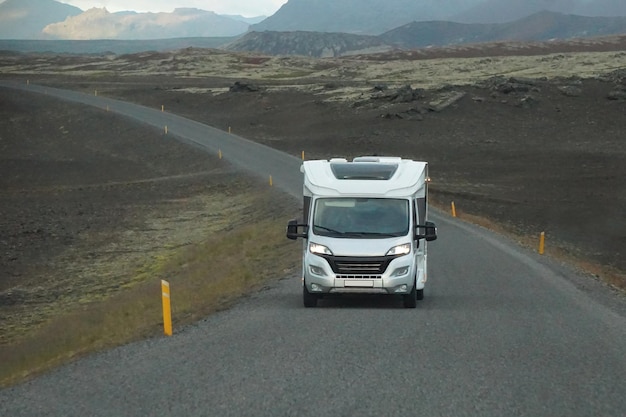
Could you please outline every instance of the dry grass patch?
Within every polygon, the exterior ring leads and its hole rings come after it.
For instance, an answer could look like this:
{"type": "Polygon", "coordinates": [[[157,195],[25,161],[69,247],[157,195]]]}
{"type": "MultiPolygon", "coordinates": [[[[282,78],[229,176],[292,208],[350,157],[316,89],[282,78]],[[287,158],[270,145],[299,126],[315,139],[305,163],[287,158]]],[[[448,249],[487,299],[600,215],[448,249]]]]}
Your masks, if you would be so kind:
{"type": "Polygon", "coordinates": [[[7,386],[71,360],[82,355],[144,338],[158,336],[162,331],[162,316],[160,292],[160,279],[167,279],[171,285],[174,329],[231,305],[237,299],[283,277],[295,273],[299,260],[299,248],[291,244],[284,236],[284,219],[273,218],[255,224],[243,225],[226,232],[219,233],[200,244],[182,248],[167,259],[162,260],[157,267],[147,266],[153,278],[99,301],[77,307],[68,312],[50,319],[33,334],[0,347],[3,365],[0,369],[0,386],[7,386]]]}
{"type": "MultiPolygon", "coordinates": [[[[250,193],[230,195],[217,189],[183,199],[137,204],[134,209],[146,218],[124,228],[109,228],[84,232],[78,237],[75,244],[67,248],[36,271],[32,271],[21,286],[9,289],[8,293],[0,293],[7,300],[16,299],[20,301],[2,307],[3,319],[0,323],[0,345],[10,343],[27,335],[51,318],[71,311],[80,304],[87,304],[109,298],[114,294],[153,278],[181,248],[192,246],[212,235],[224,231],[250,220],[250,216],[244,216],[263,198],[250,193]]],[[[231,187],[237,187],[237,183],[231,183],[231,187]]]]}

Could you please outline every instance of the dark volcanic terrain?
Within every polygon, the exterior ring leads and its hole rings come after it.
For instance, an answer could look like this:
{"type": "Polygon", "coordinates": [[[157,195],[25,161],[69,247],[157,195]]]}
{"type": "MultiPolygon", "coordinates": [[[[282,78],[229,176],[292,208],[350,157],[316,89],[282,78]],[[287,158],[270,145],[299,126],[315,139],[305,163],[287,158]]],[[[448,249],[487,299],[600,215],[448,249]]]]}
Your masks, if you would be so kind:
{"type": "MultiPolygon", "coordinates": [[[[626,219],[622,208],[626,206],[626,118],[626,71],[617,71],[599,78],[587,79],[568,78],[547,80],[499,77],[485,80],[469,86],[424,90],[401,87],[374,86],[357,100],[335,102],[321,99],[318,95],[288,88],[276,91],[258,81],[235,83],[230,80],[143,80],[141,86],[126,82],[108,86],[107,95],[156,107],[163,105],[170,111],[240,135],[299,156],[303,150],[308,159],[365,155],[394,155],[430,161],[433,198],[447,208],[452,200],[462,212],[489,218],[520,236],[534,236],[545,230],[551,248],[559,247],[577,258],[626,271],[626,219]],[[182,92],[181,88],[210,86],[229,87],[229,91],[218,95],[182,92]]],[[[342,84],[328,84],[327,89],[341,89],[342,84]]]]}
{"type": "MultiPolygon", "coordinates": [[[[298,156],[304,151],[306,159],[368,155],[390,155],[430,161],[432,202],[447,211],[454,200],[460,218],[484,224],[515,237],[522,245],[536,246],[540,232],[547,232],[547,254],[575,264],[624,289],[626,265],[626,74],[623,51],[589,56],[555,52],[524,63],[521,57],[478,57],[474,47],[471,60],[454,61],[390,55],[362,57],[344,61],[268,57],[197,49],[118,56],[0,55],[0,79],[54,86],[135,102],[184,116],[298,156]],[[491,69],[498,74],[467,76],[477,69],[482,74],[491,69]],[[458,77],[459,82],[442,82],[443,76],[458,77]],[[541,64],[553,72],[541,76],[541,64]],[[409,67],[426,71],[413,76],[409,67]],[[602,61],[602,68],[594,73],[593,65],[602,61]]],[[[49,97],[0,88],[0,234],[0,306],[12,322],[7,330],[38,322],[36,306],[50,312],[49,306],[106,296],[124,288],[127,271],[154,258],[160,239],[171,238],[170,245],[190,245],[208,232],[208,217],[228,231],[224,216],[241,223],[254,222],[256,212],[292,213],[298,202],[252,210],[256,202],[237,196],[248,194],[256,186],[220,160],[175,141],[164,141],[161,133],[99,110],[60,102],[49,97]],[[116,271],[97,270],[107,256],[122,266],[116,271]],[[127,250],[141,236],[142,250],[127,250]],[[100,286],[103,275],[116,279],[100,286]],[[243,211],[228,211],[241,205],[243,211]],[[63,282],[49,279],[64,276],[63,282]]]]}

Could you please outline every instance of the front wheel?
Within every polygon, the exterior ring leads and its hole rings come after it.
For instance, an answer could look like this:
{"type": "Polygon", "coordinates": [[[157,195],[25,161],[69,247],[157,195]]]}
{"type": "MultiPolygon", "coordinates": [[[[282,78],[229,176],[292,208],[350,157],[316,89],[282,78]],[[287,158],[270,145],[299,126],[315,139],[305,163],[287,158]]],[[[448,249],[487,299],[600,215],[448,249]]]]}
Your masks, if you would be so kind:
{"type": "MultiPolygon", "coordinates": [[[[416,308],[417,304],[418,292],[417,292],[415,284],[414,285],[410,293],[403,295],[403,303],[405,308],[416,308]]],[[[422,291],[422,296],[423,296],[423,292],[422,291]]]]}
{"type": "Polygon", "coordinates": [[[304,306],[308,308],[311,307],[315,307],[317,306],[318,296],[315,294],[311,294],[308,290],[306,286],[307,285],[303,285],[303,302],[304,306]]]}

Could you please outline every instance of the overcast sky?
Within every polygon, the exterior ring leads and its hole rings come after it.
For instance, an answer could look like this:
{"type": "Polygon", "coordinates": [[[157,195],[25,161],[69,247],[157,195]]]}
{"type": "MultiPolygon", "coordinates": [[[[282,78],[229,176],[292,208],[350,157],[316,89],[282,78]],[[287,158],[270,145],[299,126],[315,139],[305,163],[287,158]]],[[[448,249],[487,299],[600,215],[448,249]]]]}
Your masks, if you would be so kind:
{"type": "Polygon", "coordinates": [[[288,0],[56,0],[63,3],[70,4],[83,10],[87,10],[94,7],[100,8],[105,7],[109,12],[126,11],[131,10],[139,12],[171,12],[176,8],[181,8],[188,7],[211,11],[221,14],[230,14],[241,15],[247,17],[251,17],[263,15],[269,16],[275,13],[288,0]]]}

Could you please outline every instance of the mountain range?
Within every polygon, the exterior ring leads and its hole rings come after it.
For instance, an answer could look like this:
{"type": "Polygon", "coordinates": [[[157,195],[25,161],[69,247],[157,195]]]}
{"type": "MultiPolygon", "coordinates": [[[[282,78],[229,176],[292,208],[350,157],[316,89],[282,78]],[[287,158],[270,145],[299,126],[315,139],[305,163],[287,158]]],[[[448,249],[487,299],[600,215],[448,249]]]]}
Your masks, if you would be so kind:
{"type": "MultiPolygon", "coordinates": [[[[292,54],[316,56],[338,56],[372,51],[454,45],[507,40],[526,41],[579,38],[626,33],[626,0],[347,0],[289,0],[273,16],[250,18],[233,15],[220,15],[213,12],[192,8],[179,8],[170,13],[109,12],[104,8],[93,8],[86,11],[54,0],[0,0],[0,39],[23,39],[77,41],[99,40],[101,48],[104,39],[107,46],[134,50],[148,44],[154,48],[154,39],[168,39],[189,40],[189,46],[207,45],[206,39],[224,39],[209,44],[239,51],[257,51],[273,54],[292,54]],[[111,41],[125,42],[122,46],[111,41]],[[140,43],[129,45],[133,40],[140,43]]],[[[0,49],[29,50],[40,47],[16,41],[2,41],[0,49]]],[[[89,48],[88,44],[63,44],[62,49],[81,47],[89,48]]],[[[173,43],[162,42],[161,49],[173,43]]],[[[49,44],[45,50],[54,51],[49,44]]]]}
{"type": "Polygon", "coordinates": [[[156,39],[160,38],[164,39],[182,37],[202,37],[235,36],[247,32],[249,24],[239,21],[204,10],[179,8],[170,13],[146,13],[126,12],[110,13],[106,9],[92,8],[83,13],[69,18],[62,22],[49,24],[43,29],[43,33],[54,39],[156,39]]]}
{"type": "Polygon", "coordinates": [[[626,33],[626,17],[587,17],[543,11],[512,22],[491,24],[461,23],[441,21],[413,22],[388,31],[378,36],[343,33],[312,32],[302,31],[285,32],[275,31],[250,32],[225,46],[225,49],[236,51],[255,51],[273,55],[300,55],[320,57],[333,57],[405,49],[415,49],[507,41],[530,42],[540,42],[580,38],[598,37],[626,33]]]}
{"type": "Polygon", "coordinates": [[[259,23],[251,26],[250,31],[296,31],[341,32],[369,35],[378,35],[412,22],[437,21],[447,21],[459,23],[479,23],[488,24],[512,22],[536,13],[544,11],[585,16],[626,16],[626,0],[419,0],[290,0],[273,15],[259,23]]]}
{"type": "Polygon", "coordinates": [[[159,39],[193,37],[227,37],[240,35],[246,32],[251,25],[264,20],[265,16],[247,18],[236,15],[220,15],[210,11],[191,8],[179,8],[170,13],[137,13],[132,11],[111,13],[104,8],[93,8],[86,11],[54,0],[6,0],[0,3],[0,39],[54,39],[77,40],[100,39],[159,39]]]}
{"type": "Polygon", "coordinates": [[[441,20],[446,20],[454,15],[455,11],[466,9],[470,5],[480,4],[481,0],[342,0],[290,0],[273,15],[261,22],[251,27],[251,31],[297,31],[338,32],[371,35],[376,35],[414,21],[441,20]]]}

